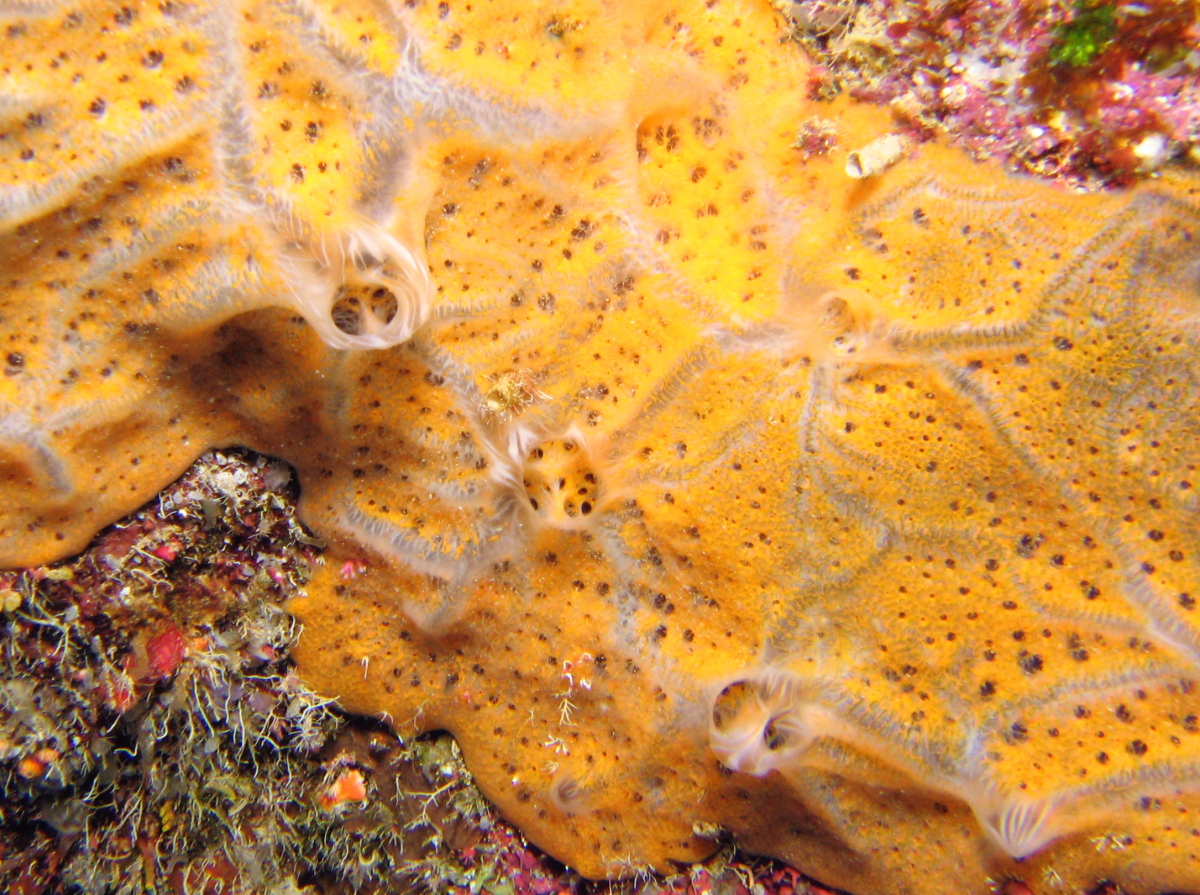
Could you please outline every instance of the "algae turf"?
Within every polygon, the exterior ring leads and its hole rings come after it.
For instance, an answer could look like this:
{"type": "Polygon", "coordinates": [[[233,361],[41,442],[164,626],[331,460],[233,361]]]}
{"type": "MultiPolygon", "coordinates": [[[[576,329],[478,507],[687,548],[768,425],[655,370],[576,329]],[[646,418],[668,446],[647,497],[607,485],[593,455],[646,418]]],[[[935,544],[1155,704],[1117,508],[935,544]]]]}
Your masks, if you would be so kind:
{"type": "MultiPolygon", "coordinates": [[[[288,656],[299,627],[280,607],[285,594],[305,579],[314,541],[294,522],[287,470],[264,458],[214,452],[137,517],[105,531],[87,553],[68,564],[0,576],[5,611],[0,678],[0,759],[5,781],[0,817],[4,838],[0,877],[8,891],[267,891],[283,880],[328,877],[360,889],[415,859],[404,844],[430,839],[421,830],[441,817],[426,802],[421,818],[398,814],[376,797],[350,802],[326,797],[339,775],[356,764],[354,744],[362,740],[398,768],[435,748],[350,724],[297,679],[288,656]]],[[[466,785],[467,777],[439,778],[444,793],[466,785]]]]}

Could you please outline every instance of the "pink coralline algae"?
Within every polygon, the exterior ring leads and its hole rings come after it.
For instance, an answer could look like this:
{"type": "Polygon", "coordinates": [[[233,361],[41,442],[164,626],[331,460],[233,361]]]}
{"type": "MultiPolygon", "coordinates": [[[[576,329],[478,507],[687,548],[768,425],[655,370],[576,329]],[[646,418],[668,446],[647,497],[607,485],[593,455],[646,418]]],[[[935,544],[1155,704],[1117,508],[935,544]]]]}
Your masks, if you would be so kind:
{"type": "Polygon", "coordinates": [[[1175,0],[1129,3],[1000,0],[990,3],[871,0],[857,5],[839,0],[800,2],[775,1],[793,23],[796,36],[824,61],[829,75],[820,90],[848,89],[858,98],[888,104],[918,133],[948,133],[977,156],[1004,156],[1015,169],[1083,186],[1118,185],[1155,170],[1171,158],[1195,159],[1200,132],[1200,55],[1195,4],[1175,0]]]}

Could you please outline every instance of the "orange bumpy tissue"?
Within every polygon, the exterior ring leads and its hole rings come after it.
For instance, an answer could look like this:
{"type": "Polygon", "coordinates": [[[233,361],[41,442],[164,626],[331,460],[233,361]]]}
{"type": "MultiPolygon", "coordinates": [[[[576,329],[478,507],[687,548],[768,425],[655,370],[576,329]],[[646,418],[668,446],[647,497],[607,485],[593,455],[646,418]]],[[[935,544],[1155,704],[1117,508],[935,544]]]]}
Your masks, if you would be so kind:
{"type": "Polygon", "coordinates": [[[1200,633],[1195,605],[1200,592],[1200,223],[1193,182],[1175,174],[1120,195],[1079,196],[1008,176],[939,145],[899,138],[886,111],[808,100],[812,71],[767,4],[740,0],[671,3],[264,0],[0,2],[0,564],[41,564],[80,549],[100,527],[140,505],[211,445],[246,444],[296,465],[305,520],[332,544],[330,560],[295,607],[306,627],[297,659],[307,682],[407,731],[445,726],[457,736],[480,786],[535,841],[590,876],[617,875],[705,856],[718,826],[834,885],[862,893],[989,892],[995,880],[1018,877],[1038,893],[1084,889],[1105,878],[1132,892],[1200,889],[1200,633]]]}

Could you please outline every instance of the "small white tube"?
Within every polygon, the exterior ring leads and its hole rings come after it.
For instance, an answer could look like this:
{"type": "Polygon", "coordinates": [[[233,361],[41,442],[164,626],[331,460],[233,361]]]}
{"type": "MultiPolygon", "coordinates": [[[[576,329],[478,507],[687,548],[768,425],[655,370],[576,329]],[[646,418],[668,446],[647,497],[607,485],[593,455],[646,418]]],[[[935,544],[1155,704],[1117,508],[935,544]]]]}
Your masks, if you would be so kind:
{"type": "Polygon", "coordinates": [[[855,179],[863,179],[880,174],[903,157],[906,149],[906,141],[898,134],[887,134],[872,141],[860,149],[848,153],[845,171],[848,176],[855,179]]]}

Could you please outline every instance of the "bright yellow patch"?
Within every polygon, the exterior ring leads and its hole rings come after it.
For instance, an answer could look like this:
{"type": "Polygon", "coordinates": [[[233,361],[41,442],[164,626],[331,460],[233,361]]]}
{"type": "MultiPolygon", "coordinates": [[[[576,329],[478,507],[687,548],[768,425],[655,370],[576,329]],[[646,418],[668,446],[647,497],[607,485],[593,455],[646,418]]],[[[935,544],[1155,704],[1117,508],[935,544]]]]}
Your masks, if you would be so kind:
{"type": "Polygon", "coordinates": [[[808,101],[808,68],[766,3],[300,2],[228,6],[87,4],[76,12],[8,17],[0,51],[0,562],[14,566],[59,558],[152,495],[208,446],[240,443],[281,456],[298,467],[305,516],[334,554],[295,609],[305,623],[300,672],[351,709],[455,732],[482,787],[537,842],[593,877],[699,858],[714,847],[694,829],[730,828],[749,847],[790,859],[828,883],[860,892],[990,892],[992,880],[1018,875],[1038,891],[1085,889],[1106,878],[1136,892],[1197,889],[1200,734],[1197,517],[1200,399],[1195,186],[1169,177],[1121,195],[1082,197],[1006,176],[938,145],[905,143],[907,155],[876,177],[848,177],[847,156],[897,128],[882,110],[808,101]],[[369,558],[365,575],[341,581],[340,554],[369,558]],[[824,155],[795,148],[806,132],[833,146],[824,155]]]}

